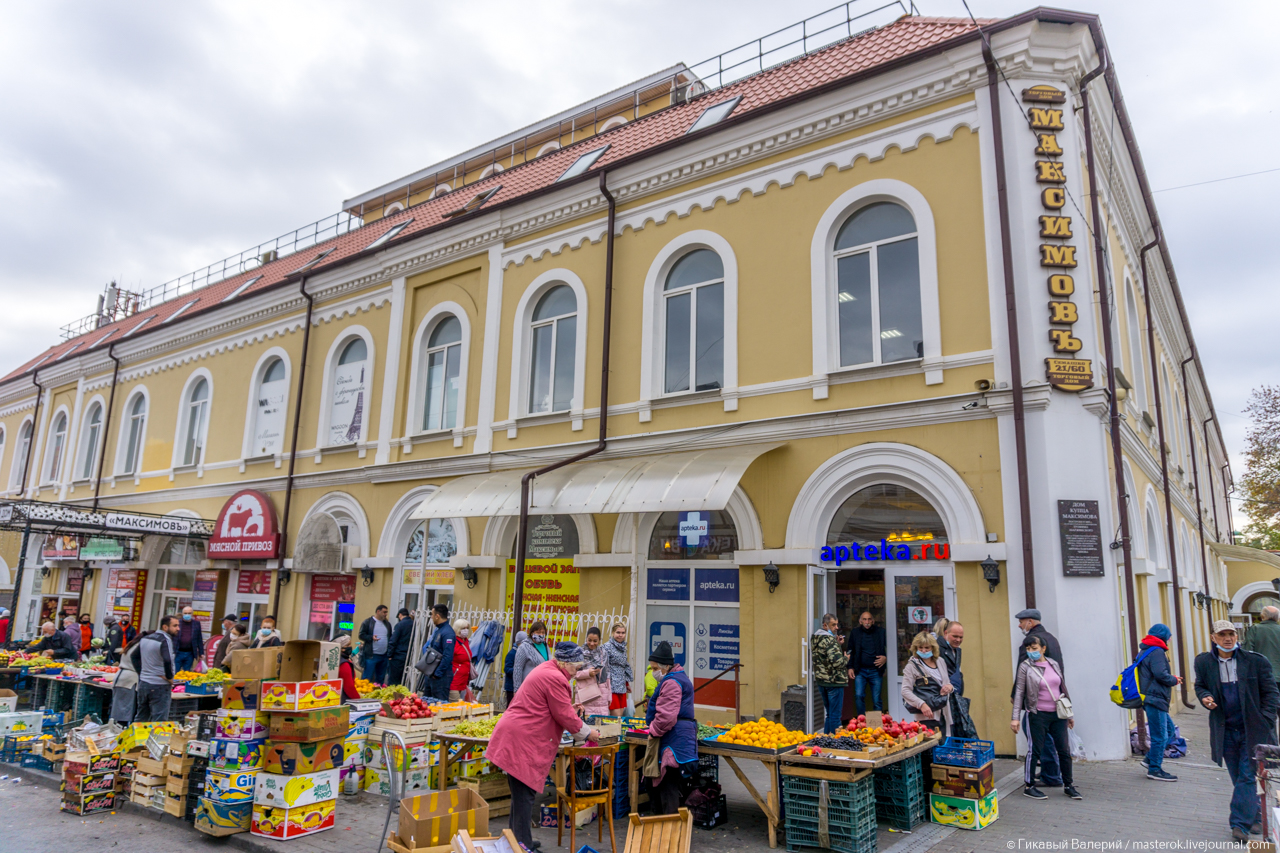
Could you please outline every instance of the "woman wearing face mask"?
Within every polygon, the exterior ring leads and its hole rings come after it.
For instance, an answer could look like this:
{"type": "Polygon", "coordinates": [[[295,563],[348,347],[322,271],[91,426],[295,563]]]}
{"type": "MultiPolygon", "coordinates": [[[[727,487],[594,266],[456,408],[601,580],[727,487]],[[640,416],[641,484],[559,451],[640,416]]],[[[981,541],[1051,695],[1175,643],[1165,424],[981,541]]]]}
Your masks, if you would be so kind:
{"type": "Polygon", "coordinates": [[[676,663],[671,645],[665,641],[659,643],[649,658],[649,669],[658,681],[658,687],[647,704],[645,718],[649,733],[649,741],[646,750],[645,775],[653,779],[653,788],[657,803],[656,814],[676,814],[680,806],[680,785],[682,777],[698,762],[697,741],[697,723],[694,713],[694,698],[692,682],[681,666],[676,663]],[[656,750],[657,760],[652,754],[656,750]]]}
{"type": "Polygon", "coordinates": [[[910,645],[911,658],[904,668],[902,677],[901,696],[907,709],[913,711],[915,718],[928,728],[940,731],[944,737],[948,736],[952,725],[951,702],[945,702],[940,709],[933,709],[916,691],[917,679],[926,679],[931,682],[936,682],[937,692],[945,698],[955,689],[950,682],[949,674],[945,660],[941,657],[938,645],[932,634],[924,632],[915,637],[910,645]]]}
{"type": "Polygon", "coordinates": [[[276,629],[276,621],[274,616],[265,616],[262,621],[261,626],[255,635],[249,648],[263,648],[283,645],[280,633],[276,629]]]}
{"type": "Polygon", "coordinates": [[[536,667],[549,660],[550,656],[547,645],[547,629],[544,621],[538,620],[530,625],[528,633],[528,640],[522,644],[517,650],[513,666],[513,681],[514,689],[518,692],[523,681],[536,667]]]}
{"type": "Polygon", "coordinates": [[[228,636],[226,653],[220,668],[230,674],[231,666],[231,652],[248,649],[253,638],[243,623],[237,622],[231,629],[228,636]]]}
{"type": "Polygon", "coordinates": [[[627,628],[619,622],[613,626],[610,641],[604,645],[608,673],[609,689],[611,693],[608,709],[611,713],[628,709],[630,696],[630,685],[633,680],[633,669],[628,657],[626,645],[627,628]]]}
{"type": "MultiPolygon", "coordinates": [[[[537,795],[541,793],[559,747],[562,732],[569,731],[581,738],[600,739],[600,732],[578,718],[571,704],[570,682],[584,664],[583,651],[575,644],[562,642],[555,646],[554,661],[544,661],[527,673],[508,708],[499,719],[492,734],[485,758],[507,775],[511,790],[509,825],[517,840],[532,851],[541,845],[532,839],[531,829],[533,806],[537,795]]],[[[545,627],[539,622],[531,626],[531,633],[541,632],[545,641],[545,627]]],[[[520,648],[529,648],[533,642],[526,642],[520,648]]]]}
{"type": "Polygon", "coordinates": [[[94,634],[94,627],[88,614],[82,614],[79,618],[80,644],[80,650],[82,654],[88,654],[91,648],[92,641],[94,634]]]}
{"type": "Polygon", "coordinates": [[[1020,729],[1022,713],[1027,713],[1032,742],[1028,749],[1024,769],[1024,795],[1034,799],[1044,800],[1048,796],[1034,784],[1037,766],[1047,738],[1051,738],[1055,746],[1062,775],[1064,792],[1068,797],[1078,800],[1083,798],[1073,785],[1072,760],[1067,731],[1074,726],[1074,719],[1060,719],[1057,708],[1058,697],[1069,697],[1060,665],[1047,655],[1048,646],[1041,637],[1031,634],[1024,641],[1022,646],[1027,658],[1020,664],[1016,675],[1012,718],[1009,726],[1015,733],[1020,729]]]}
{"type": "Polygon", "coordinates": [[[583,648],[585,665],[575,676],[575,693],[576,707],[580,708],[585,715],[607,715],[609,710],[609,688],[606,650],[601,643],[601,632],[599,627],[589,627],[583,648]]]}

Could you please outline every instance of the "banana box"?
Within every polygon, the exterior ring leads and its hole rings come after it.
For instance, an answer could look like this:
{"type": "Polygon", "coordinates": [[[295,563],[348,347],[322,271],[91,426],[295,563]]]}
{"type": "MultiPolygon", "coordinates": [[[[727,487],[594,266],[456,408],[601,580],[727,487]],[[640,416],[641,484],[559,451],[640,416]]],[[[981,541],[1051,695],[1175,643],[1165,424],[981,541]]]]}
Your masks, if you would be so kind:
{"type": "Polygon", "coordinates": [[[113,789],[99,792],[79,794],[68,792],[64,793],[61,809],[78,815],[84,815],[99,812],[110,811],[115,808],[115,793],[113,789]]]}
{"type": "Polygon", "coordinates": [[[88,775],[82,774],[64,773],[62,788],[65,794],[84,795],[114,791],[117,786],[117,774],[110,772],[105,773],[88,775]]]}
{"type": "Polygon", "coordinates": [[[261,709],[269,711],[302,711],[337,706],[341,704],[341,680],[334,679],[315,681],[273,681],[264,683],[260,703],[261,709]]]}
{"type": "Polygon", "coordinates": [[[200,797],[196,807],[194,824],[197,830],[213,836],[225,836],[249,831],[252,815],[252,800],[248,799],[238,802],[230,802],[200,797]]]}
{"type": "Polygon", "coordinates": [[[222,682],[222,697],[221,708],[231,710],[257,710],[259,706],[259,699],[262,687],[262,681],[257,679],[240,679],[222,682]]]}
{"type": "Polygon", "coordinates": [[[263,768],[266,740],[233,740],[216,738],[211,741],[209,768],[219,770],[252,770],[263,768]]]}
{"type": "Polygon", "coordinates": [[[146,745],[149,736],[170,734],[178,730],[177,724],[170,721],[160,721],[162,722],[138,723],[133,723],[126,727],[117,738],[117,752],[129,752],[146,745]]]}
{"type": "Polygon", "coordinates": [[[64,758],[63,771],[65,775],[75,775],[79,776],[118,772],[120,768],[120,756],[113,754],[93,754],[86,752],[68,752],[64,758]]]}
{"type": "Polygon", "coordinates": [[[253,710],[218,709],[217,714],[216,737],[221,739],[236,740],[256,740],[268,737],[270,723],[269,716],[264,712],[253,710]]]}
{"type": "Polygon", "coordinates": [[[994,790],[981,799],[972,799],[933,794],[929,795],[930,815],[932,822],[967,830],[981,830],[998,819],[998,791],[994,790]]]}
{"type": "MultiPolygon", "coordinates": [[[[408,765],[410,769],[423,769],[434,765],[432,745],[424,742],[405,744],[408,754],[408,765]]],[[[364,764],[372,769],[382,770],[387,769],[386,759],[381,743],[372,743],[366,742],[362,753],[364,764]]],[[[398,743],[391,747],[391,767],[398,769],[404,768],[405,752],[398,743]]]]}
{"type": "Polygon", "coordinates": [[[263,767],[268,773],[290,776],[300,774],[317,772],[342,766],[345,752],[344,738],[339,737],[326,740],[307,743],[272,743],[265,751],[263,767]]]}
{"type": "Polygon", "coordinates": [[[340,769],[331,769],[313,773],[288,776],[263,772],[258,774],[254,796],[255,805],[291,808],[310,805],[326,800],[335,799],[339,793],[340,769]]]}
{"type": "MultiPolygon", "coordinates": [[[[387,771],[365,767],[363,790],[385,797],[391,797],[390,775],[387,771]]],[[[403,789],[406,794],[413,791],[428,791],[433,787],[434,777],[434,770],[417,769],[408,771],[405,775],[403,789]]]]}
{"type": "Polygon", "coordinates": [[[289,839],[313,834],[333,827],[335,820],[334,812],[336,800],[326,800],[308,805],[291,808],[279,808],[257,804],[253,805],[250,827],[251,834],[278,839],[289,839]]]}
{"type": "Polygon", "coordinates": [[[222,771],[211,769],[206,773],[206,794],[205,798],[224,803],[248,802],[253,799],[259,770],[238,770],[222,771]]]}
{"type": "Polygon", "coordinates": [[[355,740],[349,739],[344,739],[344,754],[343,765],[354,763],[363,763],[363,751],[366,744],[365,739],[355,740]]]}
{"type": "Polygon", "coordinates": [[[350,727],[349,719],[350,711],[349,706],[342,705],[334,707],[319,708],[294,712],[277,712],[270,714],[269,725],[270,729],[269,736],[273,742],[309,742],[346,736],[350,727]]]}

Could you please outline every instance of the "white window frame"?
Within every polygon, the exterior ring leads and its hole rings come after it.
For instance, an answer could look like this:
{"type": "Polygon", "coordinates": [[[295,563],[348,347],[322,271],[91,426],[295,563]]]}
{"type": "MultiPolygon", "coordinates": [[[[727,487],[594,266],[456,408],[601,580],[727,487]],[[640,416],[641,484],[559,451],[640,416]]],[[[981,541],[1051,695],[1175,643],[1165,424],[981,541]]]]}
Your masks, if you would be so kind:
{"type": "Polygon", "coordinates": [[[1147,407],[1144,344],[1142,337],[1142,320],[1137,305],[1137,289],[1127,271],[1124,276],[1125,290],[1125,304],[1128,346],[1132,374],[1130,378],[1135,394],[1137,407],[1144,411],[1147,407]]]}
{"type": "Polygon", "coordinates": [[[713,393],[690,391],[666,393],[664,382],[665,342],[665,281],[672,268],[684,255],[699,248],[709,249],[719,256],[724,268],[724,344],[723,348],[724,370],[723,387],[718,393],[724,400],[724,411],[737,410],[738,376],[738,267],[735,253],[727,240],[715,232],[704,230],[692,230],[671,240],[656,255],[646,275],[642,308],[641,374],[641,422],[650,421],[650,404],[655,400],[713,393]]]}
{"type": "Polygon", "coordinates": [[[65,466],[67,455],[67,448],[71,425],[71,414],[67,407],[64,405],[57,408],[49,422],[48,434],[46,438],[43,463],[40,470],[40,485],[58,485],[61,481],[61,471],[65,466]],[[60,417],[63,423],[59,444],[57,430],[60,417]],[[56,447],[57,454],[53,455],[56,447]]]}
{"type": "Polygon", "coordinates": [[[514,420],[563,416],[567,414],[572,419],[572,430],[581,430],[584,404],[588,313],[587,291],[581,279],[568,269],[558,268],[545,272],[533,280],[521,296],[514,317],[509,418],[514,420]],[[532,314],[540,298],[557,284],[566,284],[574,292],[577,302],[574,391],[569,411],[529,413],[530,389],[529,375],[532,351],[532,314]]]}
{"type": "Polygon", "coordinates": [[[213,400],[214,386],[211,373],[205,368],[197,368],[187,379],[181,392],[172,463],[174,469],[203,469],[207,448],[207,439],[213,400]],[[193,406],[192,396],[201,379],[207,383],[207,395],[203,405],[203,413],[197,428],[199,435],[194,437],[189,434],[190,413],[193,406]],[[189,463],[186,459],[187,445],[194,440],[197,442],[195,457],[189,463]]]}
{"type": "Polygon", "coordinates": [[[22,469],[25,465],[25,457],[31,453],[34,444],[35,432],[33,416],[26,416],[18,426],[17,444],[11,460],[9,491],[20,489],[22,477],[22,469]],[[27,445],[24,453],[22,446],[24,429],[31,429],[26,439],[27,445]]]}
{"type": "Polygon", "coordinates": [[[316,444],[318,462],[322,451],[328,449],[345,449],[354,446],[362,459],[366,453],[370,423],[374,412],[373,400],[375,384],[375,366],[377,362],[373,335],[365,326],[356,324],[342,330],[329,350],[325,358],[316,444]],[[367,394],[365,412],[359,437],[354,444],[330,445],[327,440],[331,416],[334,374],[338,365],[338,360],[347,344],[357,337],[363,339],[366,346],[368,373],[366,379],[367,394]]]}
{"type": "Polygon", "coordinates": [[[99,394],[90,399],[82,418],[77,441],[78,445],[72,474],[69,479],[73,482],[92,481],[98,474],[98,458],[105,439],[104,431],[106,416],[105,402],[99,394]],[[90,432],[90,419],[96,409],[99,416],[97,437],[92,448],[87,443],[90,432]],[[84,474],[86,460],[89,465],[89,474],[84,474]]]}
{"type": "Polygon", "coordinates": [[[2,469],[4,460],[4,453],[6,449],[7,439],[7,430],[3,424],[0,424],[0,469],[2,469]]]}
{"type": "Polygon", "coordinates": [[[414,335],[411,354],[409,404],[405,416],[405,435],[411,437],[415,436],[441,434],[459,434],[465,429],[469,354],[471,345],[471,321],[466,311],[458,302],[446,301],[433,306],[420,322],[414,335]],[[459,395],[456,422],[452,427],[438,430],[425,430],[422,426],[422,417],[426,399],[426,360],[431,350],[428,346],[429,339],[439,324],[451,316],[458,320],[462,331],[458,378],[460,391],[459,395]]]}
{"type": "Polygon", "coordinates": [[[126,399],[122,413],[122,422],[118,432],[116,456],[114,462],[116,476],[125,477],[132,477],[137,481],[141,476],[146,443],[146,434],[149,423],[151,405],[148,391],[145,386],[139,386],[130,393],[126,399]],[[138,448],[133,471],[126,470],[133,418],[132,409],[139,397],[145,402],[137,443],[138,448]]]}
{"type": "MultiPolygon", "coordinates": [[[[865,182],[841,194],[824,212],[814,233],[811,245],[811,283],[813,346],[814,399],[826,399],[832,375],[884,367],[877,362],[844,367],[840,365],[839,349],[838,280],[836,263],[835,242],[841,227],[859,209],[881,201],[897,204],[907,209],[915,220],[919,262],[923,356],[921,363],[926,385],[942,384],[943,380],[936,238],[936,230],[931,208],[922,193],[910,184],[890,179],[878,179],[865,182]]],[[[889,366],[914,363],[908,360],[901,362],[891,362],[889,366]]]]}
{"type": "MultiPolygon", "coordinates": [[[[245,424],[242,443],[241,462],[250,459],[259,458],[253,451],[253,440],[256,429],[257,401],[262,383],[268,366],[276,357],[283,361],[286,385],[289,389],[288,400],[292,398],[292,382],[291,361],[287,352],[282,348],[277,346],[269,348],[261,354],[253,369],[246,408],[245,424]]],[[[288,430],[291,414],[286,403],[285,422],[285,430],[288,430]]],[[[282,445],[280,453],[273,455],[278,461],[286,448],[282,445]]]]}

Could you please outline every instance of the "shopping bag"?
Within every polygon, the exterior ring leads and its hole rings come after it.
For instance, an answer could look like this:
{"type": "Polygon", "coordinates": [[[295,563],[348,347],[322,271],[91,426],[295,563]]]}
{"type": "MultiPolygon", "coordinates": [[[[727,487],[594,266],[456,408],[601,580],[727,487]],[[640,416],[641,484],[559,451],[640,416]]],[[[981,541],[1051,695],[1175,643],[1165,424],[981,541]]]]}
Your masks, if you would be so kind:
{"type": "Polygon", "coordinates": [[[207,672],[207,668],[204,657],[202,656],[195,659],[194,664],[194,671],[198,673],[203,673],[207,672]]]}
{"type": "Polygon", "coordinates": [[[637,716],[633,696],[628,691],[627,695],[626,708],[625,707],[626,713],[629,718],[634,718],[637,716]]]}
{"type": "Polygon", "coordinates": [[[1074,729],[1069,729],[1068,734],[1071,756],[1077,760],[1086,760],[1086,755],[1085,748],[1082,739],[1075,733],[1074,729]]]}

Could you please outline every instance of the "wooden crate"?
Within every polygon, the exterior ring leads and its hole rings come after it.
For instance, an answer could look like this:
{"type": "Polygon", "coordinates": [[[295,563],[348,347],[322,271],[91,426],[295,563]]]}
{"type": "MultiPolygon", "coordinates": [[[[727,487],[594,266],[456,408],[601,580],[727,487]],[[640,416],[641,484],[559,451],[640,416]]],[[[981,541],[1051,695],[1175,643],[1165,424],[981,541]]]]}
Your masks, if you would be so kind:
{"type": "Polygon", "coordinates": [[[493,714],[494,708],[492,703],[488,703],[481,706],[475,706],[467,708],[467,719],[476,720],[480,720],[489,719],[493,714]]]}
{"type": "Polygon", "coordinates": [[[486,799],[489,809],[489,814],[490,818],[505,816],[509,815],[511,810],[511,797],[490,800],[486,799]]]}
{"type": "Polygon", "coordinates": [[[380,739],[380,731],[385,730],[395,731],[403,735],[428,733],[436,729],[436,718],[414,719],[401,719],[389,716],[384,717],[379,716],[374,718],[369,731],[369,739],[380,739]]]}
{"type": "Polygon", "coordinates": [[[482,798],[491,803],[497,799],[510,798],[510,786],[507,775],[501,772],[496,772],[474,777],[465,777],[458,780],[458,787],[474,790],[482,798]]]}

